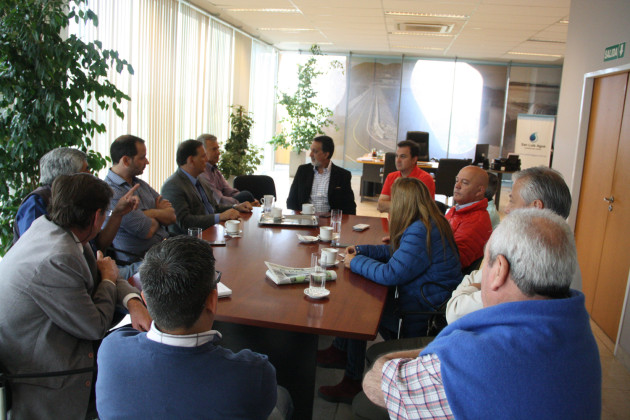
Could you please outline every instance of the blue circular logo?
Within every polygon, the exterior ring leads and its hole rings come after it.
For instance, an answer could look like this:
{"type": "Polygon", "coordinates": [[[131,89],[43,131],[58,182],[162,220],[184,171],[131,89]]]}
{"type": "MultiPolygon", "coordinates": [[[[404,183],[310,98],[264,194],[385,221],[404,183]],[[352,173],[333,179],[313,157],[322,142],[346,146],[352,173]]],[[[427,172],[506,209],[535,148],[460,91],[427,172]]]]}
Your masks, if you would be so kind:
{"type": "Polygon", "coordinates": [[[537,132],[533,132],[529,137],[530,142],[534,143],[538,141],[538,137],[537,132]]]}

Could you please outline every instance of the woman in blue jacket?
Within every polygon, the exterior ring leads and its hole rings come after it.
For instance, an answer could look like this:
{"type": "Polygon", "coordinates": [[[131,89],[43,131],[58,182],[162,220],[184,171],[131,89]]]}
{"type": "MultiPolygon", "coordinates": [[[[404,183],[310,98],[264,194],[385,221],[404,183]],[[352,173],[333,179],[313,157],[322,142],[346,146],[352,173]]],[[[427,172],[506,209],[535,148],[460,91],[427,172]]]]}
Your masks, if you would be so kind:
{"type": "MultiPolygon", "coordinates": [[[[348,247],[344,265],[353,271],[377,283],[390,287],[379,330],[385,340],[397,337],[399,315],[394,309],[404,312],[432,310],[421,296],[422,285],[426,282],[437,282],[452,290],[460,283],[462,276],[457,248],[450,226],[431,198],[425,185],[419,179],[407,177],[396,180],[392,188],[392,201],[389,226],[390,236],[390,245],[364,245],[348,247]],[[398,296],[395,302],[396,291],[398,296]]],[[[351,403],[352,399],[361,389],[361,381],[363,373],[366,345],[366,341],[336,338],[330,348],[318,352],[318,365],[325,367],[345,367],[345,374],[342,382],[335,386],[320,387],[318,394],[327,401],[351,403]]],[[[428,316],[424,315],[406,316],[401,336],[408,337],[426,335],[428,316]]],[[[424,295],[433,305],[438,306],[450,297],[449,291],[428,284],[424,289],[424,295]]]]}

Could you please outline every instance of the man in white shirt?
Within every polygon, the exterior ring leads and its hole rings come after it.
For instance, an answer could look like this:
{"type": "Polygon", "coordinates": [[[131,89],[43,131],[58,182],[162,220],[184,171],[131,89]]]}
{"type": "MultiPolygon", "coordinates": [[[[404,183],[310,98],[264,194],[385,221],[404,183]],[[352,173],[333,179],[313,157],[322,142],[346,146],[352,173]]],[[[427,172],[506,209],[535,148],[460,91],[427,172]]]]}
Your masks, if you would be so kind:
{"type": "MultiPolygon", "coordinates": [[[[515,209],[530,207],[542,209],[547,208],[564,218],[569,216],[571,205],[571,197],[568,187],[560,173],[548,167],[539,166],[523,170],[512,175],[513,185],[508,205],[504,213],[508,214],[515,209]]],[[[464,278],[453,294],[447,305],[446,317],[449,324],[469,313],[482,308],[480,287],[481,279],[481,270],[475,270],[464,278]]],[[[579,266],[570,287],[581,289],[581,276],[579,266]]]]}

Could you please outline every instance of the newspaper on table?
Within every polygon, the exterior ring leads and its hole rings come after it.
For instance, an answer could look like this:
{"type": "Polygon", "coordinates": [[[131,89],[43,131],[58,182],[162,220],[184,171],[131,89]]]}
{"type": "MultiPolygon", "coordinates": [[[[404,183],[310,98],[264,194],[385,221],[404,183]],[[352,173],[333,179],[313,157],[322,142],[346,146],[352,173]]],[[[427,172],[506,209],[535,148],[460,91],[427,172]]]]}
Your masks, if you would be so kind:
{"type": "MultiPolygon", "coordinates": [[[[298,268],[288,267],[268,262],[265,263],[268,269],[266,272],[266,276],[275,283],[279,285],[299,283],[309,283],[309,276],[312,271],[312,267],[302,268],[298,268]]],[[[331,281],[336,280],[337,276],[335,271],[330,270],[326,270],[326,281],[331,281]]]]}

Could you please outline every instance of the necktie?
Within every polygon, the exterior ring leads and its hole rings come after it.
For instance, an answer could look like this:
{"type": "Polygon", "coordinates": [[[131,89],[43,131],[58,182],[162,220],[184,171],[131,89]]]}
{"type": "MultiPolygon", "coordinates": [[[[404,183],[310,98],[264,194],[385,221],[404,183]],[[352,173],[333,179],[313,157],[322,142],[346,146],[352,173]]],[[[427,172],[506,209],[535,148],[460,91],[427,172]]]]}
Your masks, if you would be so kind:
{"type": "Polygon", "coordinates": [[[204,190],[199,180],[197,180],[195,184],[196,187],[200,195],[206,211],[206,214],[214,214],[215,212],[213,207],[210,203],[204,190]]]}

